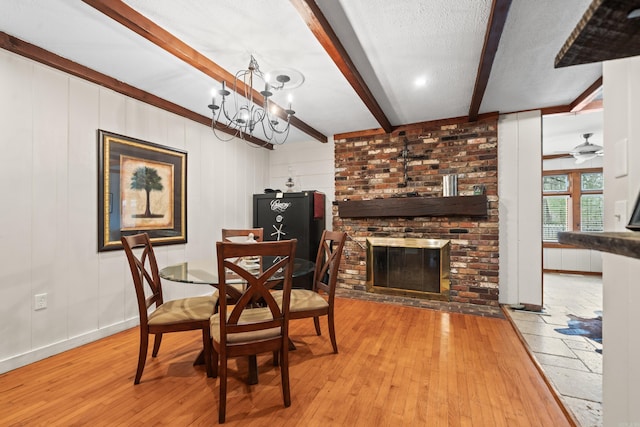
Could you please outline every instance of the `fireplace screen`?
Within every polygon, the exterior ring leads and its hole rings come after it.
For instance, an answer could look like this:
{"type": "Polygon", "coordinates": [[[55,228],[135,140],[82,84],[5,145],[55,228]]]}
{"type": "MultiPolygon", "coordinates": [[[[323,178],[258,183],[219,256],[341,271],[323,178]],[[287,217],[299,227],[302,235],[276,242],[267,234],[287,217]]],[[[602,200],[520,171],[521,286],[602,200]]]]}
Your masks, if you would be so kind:
{"type": "Polygon", "coordinates": [[[447,297],[449,288],[449,240],[398,238],[367,238],[367,291],[398,294],[422,295],[437,294],[447,297]]]}

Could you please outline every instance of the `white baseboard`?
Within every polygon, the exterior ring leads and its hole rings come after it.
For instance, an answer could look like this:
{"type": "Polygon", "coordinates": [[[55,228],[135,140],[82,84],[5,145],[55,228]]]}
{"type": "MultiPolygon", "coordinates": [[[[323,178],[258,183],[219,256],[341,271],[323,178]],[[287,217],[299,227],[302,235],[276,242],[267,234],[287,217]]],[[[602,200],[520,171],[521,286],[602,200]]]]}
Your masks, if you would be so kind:
{"type": "Polygon", "coordinates": [[[0,374],[19,368],[46,358],[83,345],[95,341],[136,326],[140,323],[137,317],[77,336],[42,347],[33,350],[22,354],[16,355],[4,360],[0,361],[0,374]]]}

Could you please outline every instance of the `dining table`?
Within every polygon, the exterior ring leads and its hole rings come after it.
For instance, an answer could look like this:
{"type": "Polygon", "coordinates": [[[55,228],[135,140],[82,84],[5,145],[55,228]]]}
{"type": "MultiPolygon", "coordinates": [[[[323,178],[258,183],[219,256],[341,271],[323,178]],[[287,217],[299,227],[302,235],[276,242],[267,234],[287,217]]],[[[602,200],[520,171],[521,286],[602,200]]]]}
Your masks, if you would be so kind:
{"type": "MultiPolygon", "coordinates": [[[[217,260],[216,258],[205,258],[186,261],[167,266],[161,269],[159,273],[160,278],[175,282],[205,285],[217,288],[219,282],[217,260]]],[[[313,272],[315,267],[315,263],[309,260],[299,258],[295,258],[292,276],[295,278],[305,276],[313,272]]],[[[232,285],[227,287],[228,296],[233,300],[237,300],[242,294],[242,281],[238,279],[231,279],[227,278],[227,283],[232,285]],[[233,286],[235,284],[239,286],[233,286]]],[[[249,374],[247,384],[258,384],[257,359],[254,355],[249,357],[249,374]]],[[[274,257],[263,257],[262,261],[263,265],[267,266],[276,261],[274,257]]],[[[198,356],[193,365],[204,364],[204,349],[198,356]]],[[[282,277],[277,274],[273,276],[274,281],[279,281],[282,277]]],[[[290,341],[290,348],[295,349],[295,348],[290,341]]]]}

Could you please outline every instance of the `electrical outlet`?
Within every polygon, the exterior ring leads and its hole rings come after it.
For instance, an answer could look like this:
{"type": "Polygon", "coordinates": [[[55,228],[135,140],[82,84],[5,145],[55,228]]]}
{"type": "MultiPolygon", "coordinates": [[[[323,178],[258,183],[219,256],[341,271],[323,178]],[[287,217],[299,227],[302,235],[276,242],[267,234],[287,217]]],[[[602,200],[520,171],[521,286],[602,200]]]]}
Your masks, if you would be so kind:
{"type": "Polygon", "coordinates": [[[34,297],[34,310],[41,310],[46,308],[47,306],[47,295],[48,294],[45,293],[41,294],[36,294],[34,297]]]}

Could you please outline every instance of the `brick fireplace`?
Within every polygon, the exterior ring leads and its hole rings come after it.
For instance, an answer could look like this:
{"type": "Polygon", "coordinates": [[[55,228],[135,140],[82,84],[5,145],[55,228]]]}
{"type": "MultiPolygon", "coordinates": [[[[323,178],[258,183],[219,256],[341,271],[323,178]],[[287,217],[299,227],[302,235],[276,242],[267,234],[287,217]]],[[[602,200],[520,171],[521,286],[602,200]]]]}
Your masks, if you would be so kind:
{"type": "MultiPolygon", "coordinates": [[[[333,208],[333,229],[347,232],[349,239],[345,246],[339,278],[340,285],[367,292],[367,238],[382,238],[440,239],[449,241],[450,283],[446,298],[451,301],[498,306],[498,272],[497,115],[472,123],[452,120],[444,124],[419,126],[415,125],[391,134],[378,134],[368,137],[348,138],[335,141],[335,202],[333,208]],[[457,175],[458,197],[443,197],[443,175],[457,175]]],[[[442,295],[427,292],[424,297],[441,299],[442,295]]]]}

